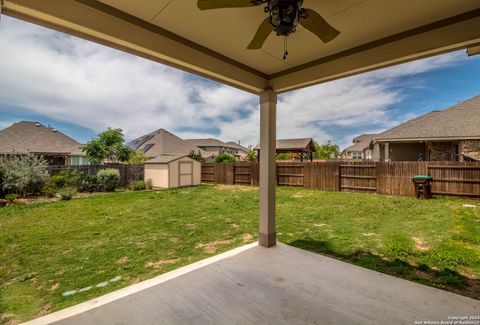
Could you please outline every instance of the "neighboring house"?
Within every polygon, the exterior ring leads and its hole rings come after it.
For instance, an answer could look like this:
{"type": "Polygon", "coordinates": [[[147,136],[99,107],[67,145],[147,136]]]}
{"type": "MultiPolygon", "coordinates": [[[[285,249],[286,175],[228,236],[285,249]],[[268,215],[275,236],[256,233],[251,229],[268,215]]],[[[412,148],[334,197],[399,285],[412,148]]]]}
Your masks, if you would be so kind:
{"type": "Polygon", "coordinates": [[[43,157],[48,161],[49,165],[64,165],[68,166],[83,165],[88,165],[89,163],[85,153],[81,149],[81,144],[63,133],[49,126],[45,126],[41,123],[28,121],[21,121],[10,126],[0,131],[0,155],[6,155],[14,153],[32,153],[43,157]]]}
{"type": "Polygon", "coordinates": [[[193,151],[196,153],[200,152],[203,158],[208,158],[209,154],[205,151],[194,145],[163,129],[160,129],[128,142],[127,145],[144,153],[149,158],[155,158],[167,154],[188,155],[193,151]]]}
{"type": "Polygon", "coordinates": [[[248,153],[248,149],[236,143],[232,142],[224,142],[220,140],[212,138],[205,139],[188,139],[184,140],[192,145],[196,146],[207,152],[212,158],[222,153],[227,153],[239,159],[248,153]]]}
{"type": "Polygon", "coordinates": [[[480,161],[480,95],[441,111],[433,111],[404,123],[377,135],[372,139],[371,146],[374,151],[374,159],[382,161],[386,160],[397,161],[480,161]]]}
{"type": "Polygon", "coordinates": [[[237,143],[230,141],[231,142],[226,142],[226,145],[230,148],[233,153],[231,153],[237,157],[242,157],[247,155],[250,150],[249,148],[243,146],[238,143],[237,143]]]}
{"type": "Polygon", "coordinates": [[[370,144],[373,138],[376,134],[363,134],[358,136],[353,139],[353,145],[346,148],[342,153],[342,158],[347,159],[373,159],[373,151],[370,147],[370,144]]]}
{"type": "MultiPolygon", "coordinates": [[[[282,139],[276,140],[276,154],[283,153],[295,153],[300,155],[300,160],[303,161],[305,154],[311,162],[313,161],[315,150],[315,144],[313,138],[297,138],[295,139],[282,139]]],[[[254,149],[257,153],[257,160],[260,160],[261,150],[258,144],[254,149]]]]}

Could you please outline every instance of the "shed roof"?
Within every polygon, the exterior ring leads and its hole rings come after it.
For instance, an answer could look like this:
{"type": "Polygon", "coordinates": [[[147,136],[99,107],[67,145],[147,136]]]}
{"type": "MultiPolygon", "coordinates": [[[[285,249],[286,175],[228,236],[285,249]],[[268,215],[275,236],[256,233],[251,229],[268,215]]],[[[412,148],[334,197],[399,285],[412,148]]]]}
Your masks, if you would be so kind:
{"type": "MultiPolygon", "coordinates": [[[[314,142],[312,138],[296,138],[292,139],[278,139],[276,142],[276,150],[279,151],[315,151],[314,142]]],[[[257,150],[260,150],[260,145],[258,145],[253,149],[257,150]]]]}
{"type": "Polygon", "coordinates": [[[472,139],[480,139],[480,96],[476,96],[442,111],[433,111],[426,114],[410,120],[399,125],[375,136],[372,142],[405,141],[409,141],[422,140],[426,141],[433,140],[449,140],[472,139]]]}
{"type": "Polygon", "coordinates": [[[0,131],[0,153],[10,153],[14,152],[23,153],[36,153],[58,155],[71,155],[86,156],[81,149],[81,144],[63,133],[53,128],[49,127],[37,122],[29,121],[21,121],[10,126],[0,131]]]}
{"type": "Polygon", "coordinates": [[[165,154],[188,155],[192,150],[196,153],[200,152],[204,158],[208,156],[206,152],[166,130],[162,128],[145,135],[144,135],[129,142],[126,144],[135,149],[142,151],[147,157],[154,158],[165,154]]]}
{"type": "Polygon", "coordinates": [[[149,164],[153,164],[158,163],[162,164],[165,163],[169,163],[182,158],[187,157],[186,155],[172,155],[164,154],[149,160],[144,163],[149,164]]]}

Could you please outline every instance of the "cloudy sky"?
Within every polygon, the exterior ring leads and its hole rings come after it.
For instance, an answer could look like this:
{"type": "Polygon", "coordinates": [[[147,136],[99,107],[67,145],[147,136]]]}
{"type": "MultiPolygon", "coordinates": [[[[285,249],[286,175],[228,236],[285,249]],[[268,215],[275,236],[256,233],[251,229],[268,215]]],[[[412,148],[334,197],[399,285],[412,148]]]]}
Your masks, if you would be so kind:
{"type": "MultiPolygon", "coordinates": [[[[184,138],[215,137],[225,141],[240,141],[245,145],[258,143],[259,114],[257,97],[239,90],[99,45],[7,17],[2,17],[0,25],[0,129],[20,120],[29,120],[51,125],[84,143],[108,127],[122,128],[128,140],[160,128],[164,128],[184,138]]],[[[442,109],[480,93],[480,57],[467,58],[464,50],[340,80],[281,95],[278,104],[278,138],[312,137],[321,143],[330,140],[345,148],[354,136],[363,133],[379,132],[411,118],[435,109],[442,109]]]]}

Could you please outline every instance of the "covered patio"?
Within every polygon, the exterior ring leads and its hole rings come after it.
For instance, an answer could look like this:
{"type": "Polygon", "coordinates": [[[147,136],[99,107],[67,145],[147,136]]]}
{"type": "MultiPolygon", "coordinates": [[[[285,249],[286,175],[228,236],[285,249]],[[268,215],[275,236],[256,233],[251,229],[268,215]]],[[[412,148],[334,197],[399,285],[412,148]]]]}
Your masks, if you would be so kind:
{"type": "Polygon", "coordinates": [[[118,291],[27,323],[30,324],[54,324],[63,325],[86,324],[382,324],[413,324],[425,321],[453,321],[452,317],[476,315],[480,314],[480,302],[475,300],[372,271],[327,257],[282,244],[268,249],[252,243],[118,291]]]}
{"type": "MultiPolygon", "coordinates": [[[[275,159],[277,94],[405,62],[462,49],[470,49],[469,53],[474,54],[480,43],[480,3],[476,0],[430,0],[416,1],[348,0],[324,2],[305,0],[303,6],[321,14],[340,34],[325,43],[299,23],[296,32],[288,37],[288,57],[283,60],[287,47],[286,38],[271,34],[260,49],[246,49],[259,25],[269,15],[257,1],[235,1],[241,8],[201,10],[196,1],[146,0],[133,1],[123,0],[1,0],[2,13],[93,41],[224,83],[258,95],[260,106],[260,145],[262,149],[260,174],[259,245],[264,247],[249,247],[242,252],[179,277],[167,273],[161,282],[151,288],[147,283],[136,293],[71,318],[67,317],[64,323],[176,323],[247,323],[252,322],[275,323],[411,323],[415,320],[444,320],[448,315],[479,315],[479,302],[358,268],[321,256],[276,244],[275,211],[275,159]]],[[[211,0],[213,6],[224,2],[211,0]]],[[[53,319],[46,317],[40,323],[53,319]]]]}

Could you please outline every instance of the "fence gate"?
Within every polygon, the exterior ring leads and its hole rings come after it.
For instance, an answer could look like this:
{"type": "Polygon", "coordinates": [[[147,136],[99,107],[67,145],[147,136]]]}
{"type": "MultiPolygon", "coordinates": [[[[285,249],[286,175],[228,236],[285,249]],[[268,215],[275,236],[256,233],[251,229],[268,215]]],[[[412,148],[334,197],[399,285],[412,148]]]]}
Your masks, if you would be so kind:
{"type": "Polygon", "coordinates": [[[350,164],[346,165],[339,165],[339,173],[338,171],[339,179],[339,191],[351,191],[372,192],[376,192],[376,177],[377,179],[376,170],[376,165],[361,165],[350,164]]]}
{"type": "Polygon", "coordinates": [[[234,184],[243,185],[252,185],[252,165],[249,163],[237,163],[235,164],[234,165],[234,184]]]}

